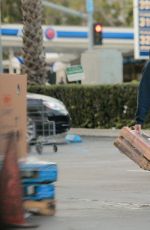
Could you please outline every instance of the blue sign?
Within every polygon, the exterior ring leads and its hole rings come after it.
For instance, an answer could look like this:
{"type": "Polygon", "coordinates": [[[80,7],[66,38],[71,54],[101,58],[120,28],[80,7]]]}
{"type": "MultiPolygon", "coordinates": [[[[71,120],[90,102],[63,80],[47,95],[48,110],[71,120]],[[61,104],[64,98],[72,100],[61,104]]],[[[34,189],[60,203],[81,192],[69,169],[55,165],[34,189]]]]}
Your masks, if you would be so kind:
{"type": "Polygon", "coordinates": [[[149,59],[150,45],[150,1],[140,0],[134,0],[134,12],[135,30],[135,58],[140,59],[149,59]]]}
{"type": "Polygon", "coordinates": [[[94,11],[94,9],[93,0],[86,0],[86,9],[88,13],[93,13],[94,11]]]}

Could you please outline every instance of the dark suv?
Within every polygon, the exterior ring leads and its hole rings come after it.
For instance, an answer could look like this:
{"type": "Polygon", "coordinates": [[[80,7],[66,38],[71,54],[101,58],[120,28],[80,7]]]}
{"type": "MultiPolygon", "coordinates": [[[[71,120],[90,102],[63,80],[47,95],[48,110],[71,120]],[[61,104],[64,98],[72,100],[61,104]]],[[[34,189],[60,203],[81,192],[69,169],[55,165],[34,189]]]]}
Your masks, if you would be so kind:
{"type": "Polygon", "coordinates": [[[39,94],[28,93],[27,96],[27,104],[28,124],[28,131],[31,136],[30,140],[31,139],[35,138],[41,135],[45,135],[43,136],[54,134],[60,134],[66,132],[70,129],[71,121],[71,119],[68,111],[65,106],[60,100],[47,96],[39,94]]]}

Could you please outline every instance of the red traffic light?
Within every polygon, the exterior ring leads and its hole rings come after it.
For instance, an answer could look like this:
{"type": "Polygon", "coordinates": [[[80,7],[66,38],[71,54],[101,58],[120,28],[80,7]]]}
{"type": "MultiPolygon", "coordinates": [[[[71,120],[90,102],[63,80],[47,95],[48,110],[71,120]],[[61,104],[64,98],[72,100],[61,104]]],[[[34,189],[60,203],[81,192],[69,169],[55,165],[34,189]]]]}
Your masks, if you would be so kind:
{"type": "Polygon", "coordinates": [[[93,45],[102,45],[103,35],[103,27],[101,23],[97,22],[95,23],[93,23],[93,45]]]}
{"type": "Polygon", "coordinates": [[[100,24],[95,24],[95,31],[98,33],[102,32],[102,25],[100,24]]]}

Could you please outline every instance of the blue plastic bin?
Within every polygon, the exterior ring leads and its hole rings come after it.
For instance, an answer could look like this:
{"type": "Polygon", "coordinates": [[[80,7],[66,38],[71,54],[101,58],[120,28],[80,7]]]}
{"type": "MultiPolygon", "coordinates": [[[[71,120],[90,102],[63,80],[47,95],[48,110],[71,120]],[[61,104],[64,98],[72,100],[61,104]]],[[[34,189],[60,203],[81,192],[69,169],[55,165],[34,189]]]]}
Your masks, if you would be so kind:
{"type": "Polygon", "coordinates": [[[58,173],[57,165],[54,163],[39,163],[35,162],[37,163],[21,163],[20,166],[21,178],[23,183],[36,183],[49,182],[53,182],[57,181],[58,173]]]}

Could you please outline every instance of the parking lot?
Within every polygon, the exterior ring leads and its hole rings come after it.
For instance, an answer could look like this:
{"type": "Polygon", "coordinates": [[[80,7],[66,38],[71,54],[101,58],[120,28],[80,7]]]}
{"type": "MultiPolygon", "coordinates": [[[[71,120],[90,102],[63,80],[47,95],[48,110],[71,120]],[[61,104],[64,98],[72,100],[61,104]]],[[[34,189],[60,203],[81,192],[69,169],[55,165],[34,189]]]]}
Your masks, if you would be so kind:
{"type": "Polygon", "coordinates": [[[32,223],[37,223],[40,225],[38,229],[43,230],[51,229],[56,230],[111,230],[132,230],[149,229],[150,223],[150,173],[141,169],[133,162],[115,148],[113,144],[115,138],[91,137],[82,137],[82,143],[63,144],[58,146],[58,153],[53,152],[52,146],[45,146],[42,155],[38,155],[33,148],[31,158],[37,157],[42,160],[46,160],[56,162],[58,166],[58,181],[55,183],[56,187],[56,215],[52,217],[42,216],[32,216],[32,223]]]}

